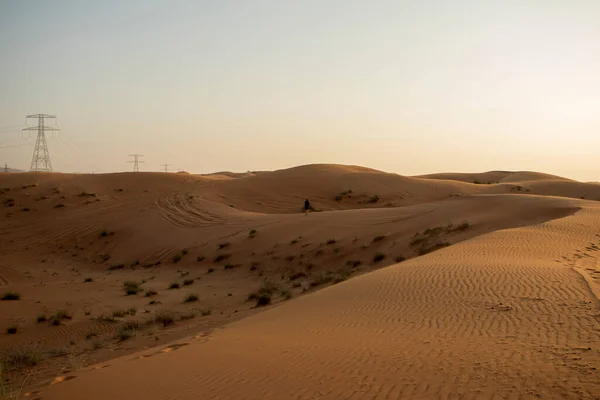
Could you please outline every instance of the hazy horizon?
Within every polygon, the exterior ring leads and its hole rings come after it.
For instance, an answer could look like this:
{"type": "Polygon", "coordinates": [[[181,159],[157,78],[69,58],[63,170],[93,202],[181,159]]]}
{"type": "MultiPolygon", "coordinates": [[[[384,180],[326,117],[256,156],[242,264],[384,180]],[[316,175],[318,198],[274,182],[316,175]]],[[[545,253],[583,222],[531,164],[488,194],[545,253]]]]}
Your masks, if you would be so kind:
{"type": "Polygon", "coordinates": [[[58,134],[50,135],[48,144],[55,172],[114,172],[131,170],[128,154],[145,154],[141,170],[158,172],[163,164],[197,174],[221,171],[272,170],[313,163],[334,163],[360,165],[407,176],[441,172],[479,172],[495,170],[528,170],[548,173],[584,181],[600,181],[596,166],[600,141],[600,73],[600,3],[592,0],[477,1],[313,1],[129,1],[125,2],[27,1],[0,0],[0,164],[27,170],[31,161],[34,138],[22,139],[26,115],[40,113],[57,115],[58,134]]]}

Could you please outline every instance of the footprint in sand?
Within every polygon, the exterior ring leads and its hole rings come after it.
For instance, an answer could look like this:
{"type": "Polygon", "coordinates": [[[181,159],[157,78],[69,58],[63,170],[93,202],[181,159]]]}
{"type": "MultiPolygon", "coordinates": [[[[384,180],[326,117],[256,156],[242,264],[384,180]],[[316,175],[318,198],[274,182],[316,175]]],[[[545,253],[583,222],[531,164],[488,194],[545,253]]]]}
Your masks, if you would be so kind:
{"type": "Polygon", "coordinates": [[[53,385],[67,381],[75,378],[75,376],[58,376],[49,384],[52,385],[53,385]]]}

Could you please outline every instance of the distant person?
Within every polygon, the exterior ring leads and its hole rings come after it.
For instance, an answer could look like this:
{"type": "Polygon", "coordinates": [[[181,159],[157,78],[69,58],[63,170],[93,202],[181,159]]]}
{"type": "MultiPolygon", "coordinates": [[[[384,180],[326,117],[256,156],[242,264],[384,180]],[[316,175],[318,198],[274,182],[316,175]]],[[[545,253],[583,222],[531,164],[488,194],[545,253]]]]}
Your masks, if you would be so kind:
{"type": "Polygon", "coordinates": [[[308,213],[310,209],[311,208],[310,203],[308,199],[306,199],[304,203],[304,209],[306,214],[308,214],[308,213]]]}

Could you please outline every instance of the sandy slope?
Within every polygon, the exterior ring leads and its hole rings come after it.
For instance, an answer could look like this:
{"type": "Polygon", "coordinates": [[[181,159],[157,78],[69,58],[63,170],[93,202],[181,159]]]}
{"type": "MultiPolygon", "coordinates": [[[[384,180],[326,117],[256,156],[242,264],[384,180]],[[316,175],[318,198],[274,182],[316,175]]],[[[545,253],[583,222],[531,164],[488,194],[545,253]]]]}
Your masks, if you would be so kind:
{"type": "MultiPolygon", "coordinates": [[[[177,351],[138,360],[108,362],[111,367],[71,376],[67,356],[47,359],[34,372],[34,381],[59,375],[78,378],[42,390],[41,398],[126,398],[190,398],[194,393],[202,398],[398,398],[484,398],[570,395],[579,398],[598,396],[598,381],[590,377],[598,366],[598,303],[593,296],[600,274],[596,261],[599,203],[579,199],[600,199],[600,185],[587,184],[535,173],[496,173],[499,184],[475,184],[453,180],[407,177],[354,166],[313,165],[272,172],[204,175],[140,173],[93,175],[47,174],[0,174],[0,287],[23,294],[19,302],[0,301],[0,325],[19,323],[18,335],[0,335],[0,351],[34,344],[44,349],[60,348],[85,359],[86,366],[198,333],[198,340],[189,340],[177,351]],[[212,315],[179,322],[169,329],[144,333],[124,342],[113,340],[122,322],[142,319],[162,308],[189,314],[202,307],[212,309],[212,315]],[[246,299],[267,277],[296,299],[264,312],[246,299]],[[64,307],[74,317],[57,327],[34,322],[38,313],[50,314],[64,307]],[[155,306],[142,295],[123,296],[124,280],[142,282],[144,290],[157,290],[155,306]],[[131,306],[139,312],[111,324],[97,318],[131,306]],[[333,282],[315,284],[328,274],[355,276],[349,281],[321,290],[333,282]],[[307,216],[298,211],[307,196],[318,211],[307,216]],[[193,278],[193,283],[180,290],[165,290],[172,282],[193,278]],[[93,334],[102,339],[105,347],[91,352],[88,337],[93,334]],[[181,304],[185,293],[198,293],[199,303],[181,304]],[[376,272],[370,272],[392,264],[400,256],[411,260],[376,272]],[[172,259],[184,249],[189,252],[177,264],[172,259]],[[164,371],[164,364],[172,361],[173,368],[164,371]],[[229,323],[225,330],[207,332],[229,323]],[[420,256],[448,244],[453,246],[420,256]],[[385,259],[373,262],[378,253],[385,259]]],[[[277,294],[272,303],[281,303],[285,298],[277,294]]]]}
{"type": "Polygon", "coordinates": [[[559,181],[574,182],[570,179],[548,174],[528,171],[519,171],[515,172],[507,171],[488,171],[490,172],[478,173],[441,173],[417,176],[421,178],[459,181],[471,183],[480,183],[484,184],[495,183],[515,183],[531,181],[559,181]]]}
{"type": "Polygon", "coordinates": [[[558,199],[545,199],[558,208],[583,207],[575,214],[540,224],[490,233],[416,259],[353,279],[232,324],[208,336],[198,337],[163,350],[150,351],[115,361],[92,370],[66,377],[66,381],[44,387],[36,395],[44,399],[165,398],[178,399],[242,399],[383,398],[598,398],[600,394],[600,340],[599,301],[593,295],[588,282],[577,272],[578,268],[597,265],[596,245],[600,242],[600,209],[595,203],[558,199]]]}

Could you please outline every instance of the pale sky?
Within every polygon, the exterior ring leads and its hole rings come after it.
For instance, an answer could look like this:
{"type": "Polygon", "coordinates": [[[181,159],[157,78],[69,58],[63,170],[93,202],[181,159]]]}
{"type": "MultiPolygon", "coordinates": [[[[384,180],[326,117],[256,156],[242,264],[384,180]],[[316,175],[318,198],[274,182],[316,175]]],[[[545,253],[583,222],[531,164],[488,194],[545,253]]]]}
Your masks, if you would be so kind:
{"type": "Polygon", "coordinates": [[[142,170],[157,171],[163,163],[192,172],[270,170],[312,163],[355,164],[407,175],[452,171],[535,170],[586,181],[600,180],[600,0],[221,0],[170,1],[0,0],[0,163],[28,170],[34,142],[20,137],[26,114],[55,113],[61,132],[49,137],[49,146],[55,172],[104,172],[129,170],[128,154],[145,154],[142,170]]]}

